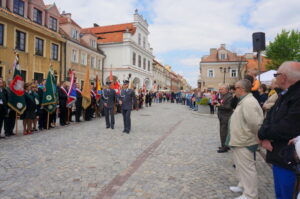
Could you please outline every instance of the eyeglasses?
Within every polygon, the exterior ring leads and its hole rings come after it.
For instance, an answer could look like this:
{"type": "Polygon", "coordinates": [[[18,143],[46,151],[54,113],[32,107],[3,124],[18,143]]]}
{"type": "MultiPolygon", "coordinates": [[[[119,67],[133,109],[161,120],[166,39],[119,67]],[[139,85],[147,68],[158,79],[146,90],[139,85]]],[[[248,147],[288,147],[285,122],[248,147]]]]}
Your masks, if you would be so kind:
{"type": "Polygon", "coordinates": [[[242,88],[238,86],[236,87],[235,88],[235,89],[242,88]]]}
{"type": "Polygon", "coordinates": [[[276,77],[283,74],[284,73],[277,73],[273,74],[274,77],[276,77]]]}

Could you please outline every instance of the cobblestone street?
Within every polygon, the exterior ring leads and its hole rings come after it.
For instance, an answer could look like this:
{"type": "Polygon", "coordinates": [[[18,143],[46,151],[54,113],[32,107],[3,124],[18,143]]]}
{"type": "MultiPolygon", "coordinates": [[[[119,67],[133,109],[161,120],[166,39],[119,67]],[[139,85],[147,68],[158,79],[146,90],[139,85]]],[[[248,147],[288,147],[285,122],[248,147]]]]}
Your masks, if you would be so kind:
{"type": "MultiPolygon", "coordinates": [[[[154,104],[153,107],[132,112],[132,130],[129,135],[122,133],[123,127],[123,120],[120,114],[116,115],[116,124],[114,130],[105,128],[105,118],[96,119],[92,121],[73,124],[66,127],[61,127],[27,136],[17,136],[0,141],[0,199],[142,199],[229,199],[239,196],[229,191],[228,186],[237,185],[237,181],[233,173],[231,153],[217,154],[217,149],[219,145],[218,122],[217,117],[189,110],[186,106],[174,104],[154,104]]],[[[259,154],[257,164],[259,180],[259,193],[260,199],[274,199],[274,194],[271,169],[263,160],[259,154]]]]}

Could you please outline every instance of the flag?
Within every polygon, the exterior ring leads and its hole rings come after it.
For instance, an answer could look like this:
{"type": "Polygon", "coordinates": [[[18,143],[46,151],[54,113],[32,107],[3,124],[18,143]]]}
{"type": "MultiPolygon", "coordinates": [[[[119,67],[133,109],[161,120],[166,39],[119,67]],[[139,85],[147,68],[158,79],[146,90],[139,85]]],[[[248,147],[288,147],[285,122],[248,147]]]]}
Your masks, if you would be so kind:
{"type": "Polygon", "coordinates": [[[143,92],[146,92],[146,84],[144,82],[143,87],[143,92]]]}
{"type": "Polygon", "coordinates": [[[101,88],[101,84],[99,80],[98,75],[96,75],[96,99],[99,100],[101,96],[102,92],[101,88]]]}
{"type": "Polygon", "coordinates": [[[91,102],[91,89],[89,77],[89,67],[87,67],[86,71],[85,78],[83,86],[82,95],[83,99],[82,97],[82,107],[85,109],[90,106],[91,102]]]}
{"type": "Polygon", "coordinates": [[[134,87],[133,80],[130,80],[129,87],[131,89],[135,88],[134,87]]]}
{"type": "Polygon", "coordinates": [[[47,76],[45,88],[44,89],[42,102],[41,104],[47,112],[52,113],[56,110],[56,105],[58,101],[57,101],[58,99],[56,90],[56,82],[54,74],[52,68],[52,66],[51,65],[47,76]]]}
{"type": "Polygon", "coordinates": [[[19,56],[17,53],[16,56],[14,64],[14,75],[9,87],[11,92],[10,93],[8,99],[8,106],[19,114],[22,115],[26,108],[26,106],[24,94],[25,93],[24,88],[24,81],[21,75],[19,63],[19,56]]]}
{"type": "Polygon", "coordinates": [[[121,90],[119,82],[117,80],[114,87],[114,88],[116,92],[116,94],[120,94],[120,88],[121,90]]]}
{"type": "Polygon", "coordinates": [[[70,86],[69,90],[67,94],[68,96],[67,107],[70,107],[68,108],[72,107],[72,106],[75,102],[77,97],[76,94],[75,76],[75,75],[74,71],[70,70],[70,86]]]}

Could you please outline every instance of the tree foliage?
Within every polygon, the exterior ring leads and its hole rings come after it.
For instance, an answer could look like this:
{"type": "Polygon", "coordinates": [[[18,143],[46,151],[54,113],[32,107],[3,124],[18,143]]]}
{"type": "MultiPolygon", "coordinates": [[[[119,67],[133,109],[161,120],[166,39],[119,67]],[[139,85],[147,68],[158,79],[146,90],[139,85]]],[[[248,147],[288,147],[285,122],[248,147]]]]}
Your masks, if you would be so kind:
{"type": "Polygon", "coordinates": [[[300,32],[297,30],[285,31],[287,30],[282,30],[282,32],[276,36],[275,40],[268,45],[266,49],[266,54],[267,58],[271,59],[271,61],[267,66],[268,69],[278,69],[279,66],[285,61],[300,61],[300,32]]]}

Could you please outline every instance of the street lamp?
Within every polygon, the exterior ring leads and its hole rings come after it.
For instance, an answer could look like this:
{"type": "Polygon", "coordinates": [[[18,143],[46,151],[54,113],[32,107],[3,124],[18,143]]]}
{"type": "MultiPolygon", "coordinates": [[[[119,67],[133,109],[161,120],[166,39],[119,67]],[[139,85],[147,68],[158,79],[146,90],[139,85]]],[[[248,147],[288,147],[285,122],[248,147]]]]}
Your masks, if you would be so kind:
{"type": "Polygon", "coordinates": [[[230,71],[231,68],[229,67],[221,67],[219,68],[221,73],[224,73],[223,82],[224,84],[225,82],[225,74],[230,71]]]}

